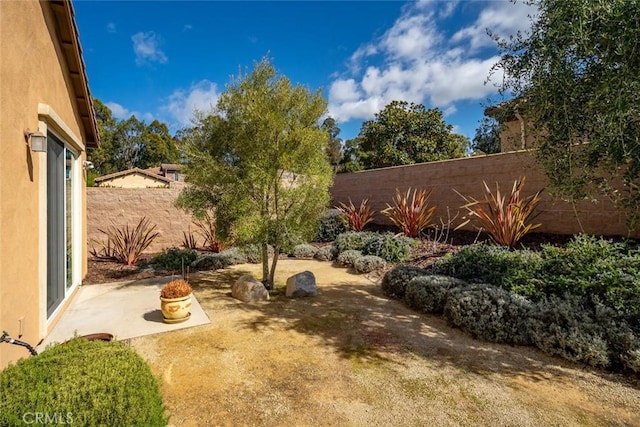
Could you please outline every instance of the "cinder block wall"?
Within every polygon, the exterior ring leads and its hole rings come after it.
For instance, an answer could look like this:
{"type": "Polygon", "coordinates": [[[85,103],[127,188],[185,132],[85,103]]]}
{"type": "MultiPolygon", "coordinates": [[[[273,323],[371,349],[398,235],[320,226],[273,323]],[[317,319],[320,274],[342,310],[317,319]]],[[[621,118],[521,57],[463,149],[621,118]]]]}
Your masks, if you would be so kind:
{"type": "MultiPolygon", "coordinates": [[[[514,181],[521,176],[526,176],[525,192],[527,196],[549,184],[530,152],[522,151],[477,157],[466,158],[395,167],[337,175],[331,190],[334,205],[343,202],[347,203],[350,197],[354,204],[359,204],[362,199],[369,199],[370,205],[378,211],[385,208],[387,203],[391,204],[396,188],[406,192],[407,188],[432,188],[433,192],[429,203],[437,205],[435,218],[441,217],[445,221],[458,215],[455,226],[463,222],[464,210],[459,207],[465,203],[454,189],[464,195],[482,198],[483,179],[494,192],[497,181],[501,191],[510,191],[514,181]]],[[[569,203],[553,198],[545,191],[538,207],[539,215],[535,220],[543,225],[535,231],[563,234],[573,234],[582,232],[598,235],[628,235],[624,214],[608,200],[600,200],[596,203],[582,201],[576,204],[575,208],[569,203]]],[[[378,215],[376,222],[383,223],[388,222],[382,215],[378,215]]],[[[640,232],[636,231],[631,237],[640,237],[640,232]]],[[[465,229],[475,229],[472,224],[468,224],[465,229]]]]}
{"type": "MultiPolygon", "coordinates": [[[[183,231],[193,230],[191,215],[173,206],[180,192],[180,188],[155,188],[133,189],[92,187],[87,189],[87,220],[88,248],[95,246],[94,240],[106,240],[106,236],[97,230],[105,229],[112,224],[121,227],[128,224],[132,227],[136,226],[142,217],[147,217],[151,223],[157,225],[156,230],[161,234],[145,252],[158,252],[165,248],[180,246],[183,240],[183,231]]],[[[200,244],[202,239],[198,238],[200,244]]]]}

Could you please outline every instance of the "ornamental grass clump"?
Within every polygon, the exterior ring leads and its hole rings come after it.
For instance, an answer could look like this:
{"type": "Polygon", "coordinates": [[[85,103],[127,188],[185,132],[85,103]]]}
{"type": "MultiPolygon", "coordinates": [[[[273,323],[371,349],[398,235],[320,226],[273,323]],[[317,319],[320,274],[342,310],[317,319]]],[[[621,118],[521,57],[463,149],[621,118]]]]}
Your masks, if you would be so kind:
{"type": "Polygon", "coordinates": [[[414,188],[412,196],[410,187],[404,195],[397,189],[393,200],[394,206],[387,204],[387,208],[381,211],[390,221],[398,227],[405,236],[413,238],[418,237],[422,231],[432,225],[431,220],[436,208],[435,206],[429,207],[429,199],[432,193],[432,189],[427,190],[423,189],[418,190],[414,188]]]}
{"type": "Polygon", "coordinates": [[[496,182],[496,192],[493,194],[484,180],[484,200],[479,200],[465,196],[456,191],[467,203],[461,207],[468,211],[468,219],[457,227],[457,230],[477,218],[481,225],[479,229],[486,230],[497,244],[513,249],[526,234],[541,226],[541,224],[535,224],[531,222],[537,215],[534,210],[540,201],[541,190],[526,198],[522,196],[525,181],[525,177],[515,180],[508,198],[500,192],[499,186],[496,182]]]}
{"type": "Polygon", "coordinates": [[[341,202],[336,209],[342,214],[343,218],[349,229],[356,231],[362,231],[367,224],[373,221],[375,213],[368,205],[368,199],[363,199],[357,209],[349,198],[349,204],[347,205],[341,202]]]}
{"type": "Polygon", "coordinates": [[[170,299],[182,298],[187,296],[192,293],[192,289],[188,282],[183,279],[178,279],[170,282],[163,286],[160,294],[161,298],[170,299]]]}
{"type": "Polygon", "coordinates": [[[119,228],[114,225],[109,226],[107,229],[99,229],[100,232],[106,234],[107,238],[107,242],[94,241],[101,246],[101,251],[91,250],[92,255],[102,258],[111,258],[128,265],[133,265],[138,261],[141,255],[160,234],[154,231],[157,225],[150,225],[150,221],[144,216],[135,227],[131,227],[127,224],[123,228],[119,228]]]}

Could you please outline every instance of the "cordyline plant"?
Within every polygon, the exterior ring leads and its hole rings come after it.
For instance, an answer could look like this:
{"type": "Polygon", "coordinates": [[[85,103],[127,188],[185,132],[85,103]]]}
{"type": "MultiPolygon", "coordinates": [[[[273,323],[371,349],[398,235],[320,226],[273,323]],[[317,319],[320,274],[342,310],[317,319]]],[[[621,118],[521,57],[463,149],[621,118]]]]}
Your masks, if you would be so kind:
{"type": "Polygon", "coordinates": [[[429,199],[433,190],[426,191],[425,189],[416,190],[415,188],[412,195],[410,187],[405,194],[402,194],[398,188],[393,201],[395,206],[388,205],[382,212],[392,223],[399,227],[404,235],[408,237],[418,237],[420,233],[430,225],[436,206],[429,207],[429,199]]]}
{"type": "MultiPolygon", "coordinates": [[[[131,227],[127,224],[122,228],[118,228],[114,225],[109,226],[106,230],[101,229],[97,230],[107,235],[107,243],[96,241],[102,248],[101,257],[112,258],[127,265],[132,265],[136,263],[143,251],[147,249],[155,239],[159,236],[159,232],[154,232],[156,225],[150,225],[150,221],[144,216],[135,227],[131,227]]],[[[99,253],[94,250],[92,254],[96,255],[99,253]]]]}
{"type": "Polygon", "coordinates": [[[368,205],[368,199],[363,199],[360,204],[359,208],[356,207],[349,198],[349,205],[340,202],[336,209],[342,214],[343,218],[350,229],[354,231],[362,231],[367,224],[373,221],[375,213],[368,205]]]}
{"type": "Polygon", "coordinates": [[[522,193],[526,178],[522,178],[515,180],[508,198],[500,192],[499,186],[496,182],[496,191],[494,195],[484,181],[484,200],[477,200],[472,197],[467,197],[454,190],[468,203],[461,207],[468,211],[469,218],[455,229],[458,229],[469,223],[472,219],[477,218],[485,229],[496,243],[505,247],[514,248],[521,239],[528,233],[542,225],[530,223],[538,215],[533,213],[540,200],[541,189],[530,197],[523,198],[522,193]]]}
{"type": "Polygon", "coordinates": [[[222,249],[222,243],[217,239],[216,232],[216,225],[215,216],[209,212],[205,212],[202,219],[195,219],[193,222],[197,228],[196,232],[202,236],[204,240],[203,247],[215,253],[219,253],[222,249]]]}

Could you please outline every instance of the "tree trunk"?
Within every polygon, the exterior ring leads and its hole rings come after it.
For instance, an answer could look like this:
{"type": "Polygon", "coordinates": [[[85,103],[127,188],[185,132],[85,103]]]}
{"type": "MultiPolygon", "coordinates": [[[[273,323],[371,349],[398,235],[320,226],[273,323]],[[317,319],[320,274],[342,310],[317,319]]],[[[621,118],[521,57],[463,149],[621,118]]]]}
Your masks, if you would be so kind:
{"type": "Polygon", "coordinates": [[[271,290],[275,288],[274,284],[274,280],[275,272],[277,264],[279,257],[279,250],[281,249],[277,245],[274,249],[274,254],[269,275],[269,282],[271,286],[271,290]]]}
{"type": "Polygon", "coordinates": [[[262,262],[263,272],[261,281],[268,290],[272,289],[273,283],[272,279],[270,282],[269,266],[268,259],[268,245],[265,241],[262,244],[262,262]]]}

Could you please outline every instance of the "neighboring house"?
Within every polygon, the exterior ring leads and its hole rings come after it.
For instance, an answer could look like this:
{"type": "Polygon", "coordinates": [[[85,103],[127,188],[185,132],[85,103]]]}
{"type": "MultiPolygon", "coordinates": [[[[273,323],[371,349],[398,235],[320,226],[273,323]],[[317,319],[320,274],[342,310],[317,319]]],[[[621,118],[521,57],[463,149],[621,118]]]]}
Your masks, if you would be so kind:
{"type": "Polygon", "coordinates": [[[184,182],[184,176],[181,172],[183,165],[181,164],[167,164],[163,163],[160,167],[160,174],[165,177],[170,179],[175,182],[184,182]]]}
{"type": "Polygon", "coordinates": [[[495,118],[499,122],[501,126],[500,134],[501,152],[506,152],[530,149],[533,145],[534,139],[533,134],[529,131],[531,129],[523,109],[518,103],[512,100],[485,109],[485,115],[495,118]]]}
{"type": "MultiPolygon", "coordinates": [[[[0,329],[35,345],[49,333],[85,276],[87,268],[86,221],[86,149],[98,146],[99,137],[72,5],[64,0],[46,1],[0,1],[0,292],[0,329]],[[25,137],[25,132],[38,134],[25,137]]],[[[0,343],[0,369],[28,354],[24,348],[0,343]]]]}
{"type": "Polygon", "coordinates": [[[169,188],[170,184],[172,180],[149,170],[147,170],[136,168],[126,170],[114,173],[95,178],[94,182],[95,186],[102,187],[127,188],[169,188]]]}

